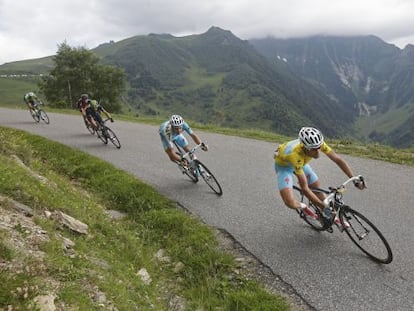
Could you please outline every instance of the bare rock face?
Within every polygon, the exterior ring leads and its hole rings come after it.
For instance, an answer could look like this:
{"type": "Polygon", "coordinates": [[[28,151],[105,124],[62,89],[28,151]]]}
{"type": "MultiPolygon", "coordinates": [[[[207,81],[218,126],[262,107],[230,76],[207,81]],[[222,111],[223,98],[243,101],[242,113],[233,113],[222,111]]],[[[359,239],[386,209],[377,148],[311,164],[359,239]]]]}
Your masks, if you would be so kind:
{"type": "Polygon", "coordinates": [[[62,226],[67,227],[73,231],[77,232],[81,234],[88,234],[88,225],[60,211],[54,211],[51,216],[51,218],[60,223],[62,226]]]}

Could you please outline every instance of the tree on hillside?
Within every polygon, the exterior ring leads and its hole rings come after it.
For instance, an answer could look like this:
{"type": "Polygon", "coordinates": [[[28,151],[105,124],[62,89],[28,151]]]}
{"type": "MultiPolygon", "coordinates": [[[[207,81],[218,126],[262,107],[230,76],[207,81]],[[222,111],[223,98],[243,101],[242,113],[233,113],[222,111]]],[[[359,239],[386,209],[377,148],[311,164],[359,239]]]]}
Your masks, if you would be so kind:
{"type": "Polygon", "coordinates": [[[53,60],[55,64],[55,68],[51,70],[50,74],[42,78],[40,87],[51,106],[60,107],[70,107],[75,108],[76,103],[81,94],[85,93],[89,94],[91,98],[99,100],[110,111],[115,112],[119,111],[121,106],[119,102],[120,96],[125,88],[125,75],[122,69],[118,67],[101,65],[98,56],[82,47],[78,48],[72,48],[65,42],[58,46],[58,51],[53,60]]]}

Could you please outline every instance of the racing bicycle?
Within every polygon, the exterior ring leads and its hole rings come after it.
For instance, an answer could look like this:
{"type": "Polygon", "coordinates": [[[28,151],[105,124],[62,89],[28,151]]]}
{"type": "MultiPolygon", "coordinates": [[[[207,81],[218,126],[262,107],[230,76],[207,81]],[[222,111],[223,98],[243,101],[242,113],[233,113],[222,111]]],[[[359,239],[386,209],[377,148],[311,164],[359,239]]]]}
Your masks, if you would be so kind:
{"type": "Polygon", "coordinates": [[[50,120],[46,112],[40,107],[42,105],[43,107],[43,101],[33,102],[32,108],[30,111],[30,113],[33,119],[38,123],[39,123],[41,119],[45,124],[49,124],[50,122],[50,120]]]}
{"type": "Polygon", "coordinates": [[[296,210],[304,221],[317,231],[326,231],[332,233],[335,221],[339,217],[340,223],[338,227],[341,232],[345,231],[347,235],[358,248],[374,261],[384,264],[388,264],[392,262],[393,258],[393,254],[389,244],[378,228],[365,216],[349,206],[345,204],[343,197],[346,190],[346,185],[351,182],[364,183],[364,178],[360,175],[348,179],[338,187],[329,187],[328,189],[316,188],[310,189],[315,193],[322,193],[326,195],[323,203],[331,209],[331,218],[326,218],[321,210],[309,200],[305,196],[300,188],[295,185],[293,187],[301,202],[305,203],[318,217],[315,219],[305,213],[301,210],[296,210]]]}
{"type": "Polygon", "coordinates": [[[176,153],[182,158],[181,162],[177,162],[178,167],[182,173],[188,176],[194,183],[198,183],[200,176],[207,184],[217,195],[221,196],[223,193],[222,188],[216,178],[210,170],[201,161],[197,159],[195,155],[195,151],[199,148],[203,146],[203,143],[194,146],[189,152],[185,152],[174,140],[174,143],[178,151],[176,153]]]}
{"type": "MultiPolygon", "coordinates": [[[[121,148],[121,144],[118,138],[113,130],[108,127],[105,123],[109,120],[109,118],[102,121],[104,122],[101,123],[97,121],[96,122],[98,127],[96,130],[97,135],[100,140],[105,144],[107,144],[109,140],[115,147],[119,149],[121,148]]],[[[90,126],[90,130],[87,125],[87,127],[89,131],[93,134],[91,130],[92,129],[93,129],[91,125],[90,126]]]]}

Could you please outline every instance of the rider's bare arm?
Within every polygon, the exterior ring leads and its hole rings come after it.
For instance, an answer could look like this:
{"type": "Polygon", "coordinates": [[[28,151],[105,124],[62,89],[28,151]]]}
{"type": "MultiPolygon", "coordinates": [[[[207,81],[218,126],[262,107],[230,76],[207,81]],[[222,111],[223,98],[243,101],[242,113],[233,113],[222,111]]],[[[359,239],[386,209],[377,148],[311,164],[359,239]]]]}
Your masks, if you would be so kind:
{"type": "Polygon", "coordinates": [[[353,172],[351,168],[343,158],[342,158],[336,153],[332,150],[326,155],[331,159],[331,160],[337,164],[346,175],[350,178],[355,175],[353,173],[353,172]]]}
{"type": "Polygon", "coordinates": [[[193,133],[189,136],[191,136],[195,144],[201,144],[201,139],[194,133],[193,133]]]}
{"type": "Polygon", "coordinates": [[[310,190],[305,174],[299,174],[298,176],[297,174],[298,182],[302,190],[306,197],[320,208],[323,209],[325,207],[323,202],[314,192],[310,190]]]}

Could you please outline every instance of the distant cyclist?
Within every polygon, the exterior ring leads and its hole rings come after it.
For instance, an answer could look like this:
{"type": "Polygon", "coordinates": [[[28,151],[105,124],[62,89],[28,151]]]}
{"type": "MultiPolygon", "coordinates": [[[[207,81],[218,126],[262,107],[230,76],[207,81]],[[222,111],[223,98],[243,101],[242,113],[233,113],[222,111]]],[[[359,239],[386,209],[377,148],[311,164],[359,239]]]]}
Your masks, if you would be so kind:
{"type": "MultiPolygon", "coordinates": [[[[346,161],[333,151],[326,143],[322,134],[318,129],[311,127],[304,127],[299,130],[299,138],[282,144],[275,150],[275,169],[277,176],[278,187],[282,198],[286,206],[293,209],[300,209],[305,213],[316,220],[319,216],[303,203],[296,200],[292,189],[294,176],[296,175],[300,187],[306,197],[322,210],[325,217],[329,218],[331,209],[325,207],[323,202],[324,194],[320,193],[316,194],[309,189],[312,188],[320,187],[319,178],[308,163],[313,159],[318,159],[321,151],[330,159],[349,177],[355,176],[353,171],[346,161]]],[[[362,190],[366,184],[356,182],[355,186],[362,190]]],[[[339,217],[335,217],[335,224],[340,225],[339,217]]]]}
{"type": "Polygon", "coordinates": [[[34,109],[38,104],[40,101],[40,100],[34,92],[29,92],[25,94],[23,100],[24,98],[24,101],[28,107],[32,115],[34,114],[34,109]]]}
{"type": "MultiPolygon", "coordinates": [[[[182,117],[178,115],[172,115],[170,119],[164,122],[160,125],[159,132],[160,138],[164,149],[168,156],[171,161],[176,162],[181,162],[181,157],[175,153],[174,146],[174,141],[182,148],[187,152],[190,151],[189,143],[186,138],[183,134],[184,131],[192,138],[195,144],[202,144],[201,140],[193,131],[188,124],[184,121],[182,117]]],[[[202,150],[206,151],[208,150],[208,146],[203,143],[202,150]]]]}
{"type": "Polygon", "coordinates": [[[104,109],[102,105],[99,104],[97,100],[93,100],[89,98],[88,94],[82,94],[78,101],[77,105],[84,119],[86,125],[90,123],[94,129],[98,128],[97,123],[104,124],[102,119],[101,114],[103,112],[111,122],[114,122],[112,117],[110,113],[104,109]]]}

